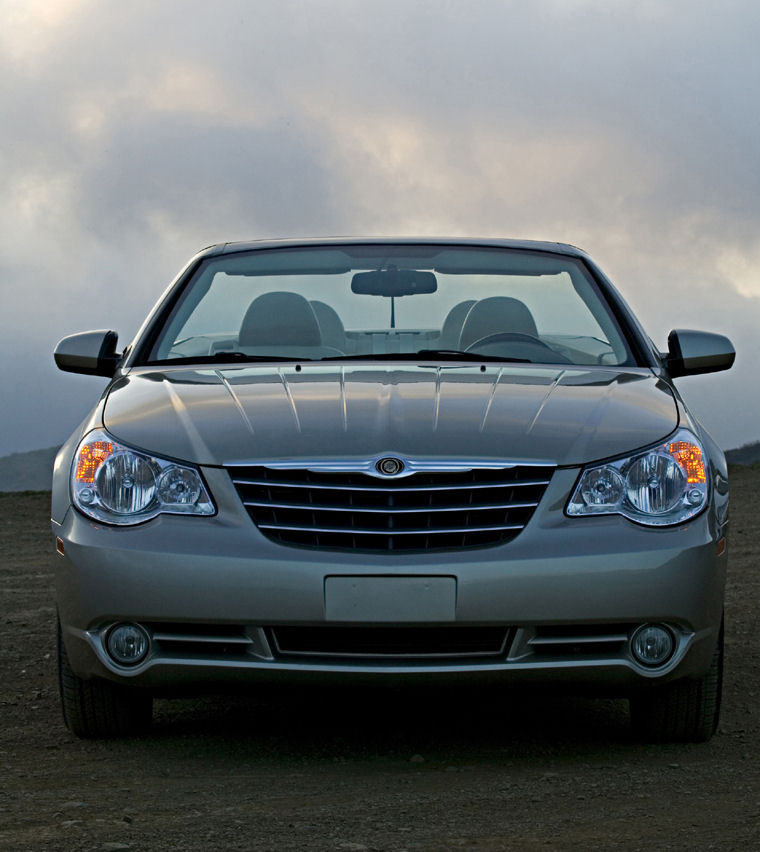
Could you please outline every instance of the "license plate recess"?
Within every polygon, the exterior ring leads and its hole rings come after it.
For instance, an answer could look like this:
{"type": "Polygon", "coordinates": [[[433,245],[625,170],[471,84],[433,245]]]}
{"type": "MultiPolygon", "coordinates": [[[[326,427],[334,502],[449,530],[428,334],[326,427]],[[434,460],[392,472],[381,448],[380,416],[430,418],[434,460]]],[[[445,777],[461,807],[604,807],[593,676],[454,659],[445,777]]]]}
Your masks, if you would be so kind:
{"type": "Polygon", "coordinates": [[[327,576],[325,580],[325,615],[327,621],[374,623],[412,623],[453,622],[456,617],[456,604],[457,582],[453,576],[327,576]]]}

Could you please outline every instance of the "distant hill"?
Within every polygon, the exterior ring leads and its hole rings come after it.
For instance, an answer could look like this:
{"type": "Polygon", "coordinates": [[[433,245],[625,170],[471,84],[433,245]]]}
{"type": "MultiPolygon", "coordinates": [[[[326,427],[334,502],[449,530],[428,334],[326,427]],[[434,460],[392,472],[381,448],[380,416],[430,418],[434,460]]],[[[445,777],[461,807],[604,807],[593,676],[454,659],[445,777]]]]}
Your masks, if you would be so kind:
{"type": "Polygon", "coordinates": [[[760,461],[760,441],[755,442],[743,445],[739,448],[726,451],[725,455],[729,464],[753,464],[760,461]]]}
{"type": "Polygon", "coordinates": [[[59,447],[51,447],[44,449],[21,453],[16,453],[0,458],[0,492],[35,490],[50,490],[54,459],[59,447]]]}

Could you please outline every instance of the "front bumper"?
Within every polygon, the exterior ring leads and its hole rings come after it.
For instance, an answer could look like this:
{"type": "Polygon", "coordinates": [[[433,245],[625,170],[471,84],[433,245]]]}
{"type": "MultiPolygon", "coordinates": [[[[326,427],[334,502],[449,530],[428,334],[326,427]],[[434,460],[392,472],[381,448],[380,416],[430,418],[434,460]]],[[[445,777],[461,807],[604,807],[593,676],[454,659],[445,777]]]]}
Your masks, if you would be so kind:
{"type": "Polygon", "coordinates": [[[265,539],[247,516],[224,470],[203,471],[220,510],[214,518],[198,518],[164,515],[137,527],[117,528],[91,522],[71,508],[54,530],[65,551],[56,573],[59,613],[69,659],[79,677],[102,677],[159,690],[224,682],[238,683],[269,678],[391,676],[421,678],[441,676],[540,682],[557,681],[629,689],[651,681],[700,676],[708,669],[721,623],[727,556],[718,546],[723,534],[710,511],[678,528],[646,529],[617,516],[568,519],[562,512],[578,471],[558,470],[530,523],[514,541],[499,546],[443,553],[385,554],[321,551],[284,546],[265,539]],[[277,636],[294,627],[379,632],[423,628],[460,631],[499,628],[504,638],[474,652],[420,653],[409,647],[402,653],[334,653],[313,645],[283,650],[277,636]],[[116,665],[103,648],[108,628],[121,621],[145,624],[154,641],[147,659],[132,668],[116,665]],[[662,667],[648,668],[633,660],[628,637],[639,624],[665,623],[677,641],[673,655],[662,667]],[[371,592],[370,600],[361,600],[352,619],[349,587],[371,592]]]}

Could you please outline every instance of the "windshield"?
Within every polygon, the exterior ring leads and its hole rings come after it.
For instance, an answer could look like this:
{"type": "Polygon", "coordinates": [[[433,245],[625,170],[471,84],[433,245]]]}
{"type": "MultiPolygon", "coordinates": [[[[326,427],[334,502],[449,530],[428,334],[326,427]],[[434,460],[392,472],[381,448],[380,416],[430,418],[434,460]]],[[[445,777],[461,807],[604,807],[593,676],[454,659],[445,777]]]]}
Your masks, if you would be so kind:
{"type": "Polygon", "coordinates": [[[259,360],[322,360],[421,357],[436,360],[467,359],[586,365],[631,365],[635,361],[599,289],[580,259],[540,251],[462,246],[370,244],[240,251],[206,259],[184,288],[151,350],[147,363],[259,360]]]}

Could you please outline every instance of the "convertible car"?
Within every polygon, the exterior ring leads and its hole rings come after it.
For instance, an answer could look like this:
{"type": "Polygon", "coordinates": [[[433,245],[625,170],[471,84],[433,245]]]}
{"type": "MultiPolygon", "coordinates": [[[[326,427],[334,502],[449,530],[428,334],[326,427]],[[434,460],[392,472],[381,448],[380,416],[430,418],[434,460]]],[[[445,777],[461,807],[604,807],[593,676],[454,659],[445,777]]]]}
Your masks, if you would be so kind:
{"type": "Polygon", "coordinates": [[[153,695],[234,686],[263,688],[274,680],[419,683],[560,684],[629,697],[634,731],[647,739],[707,740],[717,728],[723,665],[723,600],[727,561],[728,485],[724,455],[684,405],[672,380],[729,368],[735,358],[731,343],[721,335],[682,329],[671,332],[665,353],[653,344],[611,283],[584,252],[563,244],[498,240],[402,239],[337,239],[219,244],[197,254],[166,291],[132,342],[120,352],[114,330],[90,331],[61,339],[54,356],[59,369],[109,378],[101,399],[58,453],[53,480],[52,522],[57,551],[60,692],[65,723],[80,738],[123,735],[143,730],[151,718],[153,695]]]}

